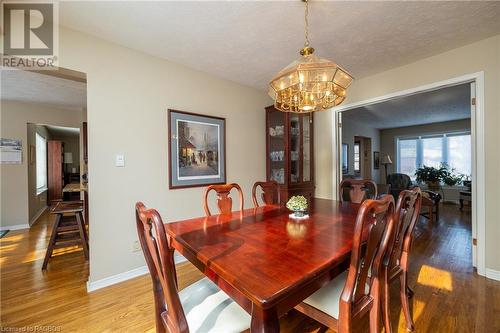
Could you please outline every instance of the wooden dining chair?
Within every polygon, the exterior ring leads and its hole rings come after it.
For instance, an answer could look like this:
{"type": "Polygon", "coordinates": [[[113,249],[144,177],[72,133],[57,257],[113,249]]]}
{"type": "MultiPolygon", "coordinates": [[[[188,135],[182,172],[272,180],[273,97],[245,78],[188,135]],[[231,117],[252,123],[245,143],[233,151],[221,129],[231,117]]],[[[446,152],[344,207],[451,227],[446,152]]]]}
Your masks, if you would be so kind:
{"type": "Polygon", "coordinates": [[[204,198],[204,210],[207,216],[211,216],[212,215],[209,208],[208,201],[208,196],[210,191],[215,191],[217,195],[217,205],[219,209],[219,214],[230,214],[232,211],[232,198],[228,195],[230,195],[230,191],[234,188],[238,191],[239,201],[239,210],[242,211],[244,207],[244,203],[243,194],[241,189],[239,185],[235,183],[231,183],[229,184],[215,185],[211,185],[206,188],[204,198]]]}
{"type": "Polygon", "coordinates": [[[280,201],[279,200],[279,185],[276,181],[272,181],[264,182],[258,181],[253,185],[252,192],[252,197],[255,208],[259,207],[259,204],[257,198],[256,192],[259,187],[262,189],[261,198],[265,205],[278,205],[280,201]]]}
{"type": "Polygon", "coordinates": [[[339,192],[340,201],[349,201],[355,203],[360,203],[367,199],[377,199],[377,184],[373,180],[361,179],[344,179],[340,185],[340,194],[339,192]]]}
{"type": "Polygon", "coordinates": [[[370,323],[370,333],[379,333],[381,302],[381,267],[392,235],[394,224],[394,201],[392,196],[385,196],[379,200],[366,200],[362,203],[356,218],[349,269],[336,277],[297,306],[296,309],[340,333],[351,332],[354,321],[369,313],[370,323]]]}
{"type": "Polygon", "coordinates": [[[174,260],[174,250],[170,245],[162,220],[158,212],[153,209],[146,209],[143,203],[139,202],[135,205],[136,217],[136,224],[140,242],[152,280],[155,306],[156,333],[171,333],[208,332],[212,333],[225,332],[242,332],[250,327],[250,315],[207,278],[201,279],[179,292],[178,289],[176,272],[174,260]]]}
{"type": "Polygon", "coordinates": [[[390,283],[399,277],[400,283],[400,296],[404,315],[406,321],[407,329],[413,331],[414,325],[409,307],[408,299],[413,295],[413,291],[408,287],[407,280],[409,264],[408,259],[412,241],[413,231],[419,216],[422,203],[422,193],[420,188],[416,187],[411,190],[404,190],[400,192],[397,202],[395,214],[395,231],[393,237],[390,254],[386,259],[384,263],[384,267],[388,282],[388,286],[385,288],[383,296],[383,308],[384,324],[386,332],[391,332],[390,315],[389,311],[390,307],[390,300],[389,289],[390,283]]]}

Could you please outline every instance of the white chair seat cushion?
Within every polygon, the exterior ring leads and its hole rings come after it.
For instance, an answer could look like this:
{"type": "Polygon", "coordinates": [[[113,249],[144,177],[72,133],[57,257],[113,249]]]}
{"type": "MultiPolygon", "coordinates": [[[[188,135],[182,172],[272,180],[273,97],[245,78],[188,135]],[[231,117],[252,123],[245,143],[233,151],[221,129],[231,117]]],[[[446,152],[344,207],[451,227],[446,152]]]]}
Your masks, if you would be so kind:
{"type": "Polygon", "coordinates": [[[218,333],[223,332],[232,333],[241,332],[249,328],[251,319],[250,315],[244,310],[225,293],[207,278],[203,278],[179,292],[180,298],[188,324],[190,332],[195,333],[218,333]]]}
{"type": "Polygon", "coordinates": [[[339,311],[339,303],[340,297],[347,279],[348,271],[345,271],[339,275],[332,280],[326,285],[307,298],[303,302],[325,313],[334,318],[338,319],[339,311]]]}

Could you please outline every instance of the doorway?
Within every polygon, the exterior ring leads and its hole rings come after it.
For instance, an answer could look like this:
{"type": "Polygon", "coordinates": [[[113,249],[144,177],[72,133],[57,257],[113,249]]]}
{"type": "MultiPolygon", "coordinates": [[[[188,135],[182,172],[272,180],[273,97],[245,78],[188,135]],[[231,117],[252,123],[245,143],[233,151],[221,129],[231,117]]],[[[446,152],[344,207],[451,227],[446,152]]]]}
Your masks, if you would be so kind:
{"type": "Polygon", "coordinates": [[[32,269],[34,274],[41,273],[45,256],[50,243],[57,219],[50,209],[58,203],[65,201],[75,202],[75,211],[82,207],[80,216],[71,219],[71,214],[61,213],[61,225],[57,230],[61,241],[55,245],[46,270],[67,272],[77,270],[88,276],[88,256],[83,254],[83,244],[88,242],[87,232],[83,232],[89,223],[87,185],[87,137],[86,133],[87,109],[87,90],[86,77],[84,73],[63,69],[44,71],[36,71],[2,68],[1,82],[2,92],[2,129],[4,136],[15,138],[21,143],[22,158],[19,163],[6,168],[2,167],[2,179],[10,179],[2,189],[3,193],[9,193],[9,199],[15,204],[5,204],[2,208],[2,229],[9,230],[2,240],[3,244],[11,243],[24,251],[17,254],[31,258],[28,262],[24,260],[7,261],[18,269],[32,269]],[[71,238],[79,233],[79,242],[71,238]],[[79,218],[83,223],[72,223],[79,218]]]}
{"type": "Polygon", "coordinates": [[[470,108],[471,118],[470,123],[471,159],[472,157],[471,172],[471,177],[473,180],[471,186],[471,201],[472,233],[470,241],[472,244],[472,265],[477,268],[478,275],[485,275],[485,207],[484,203],[485,193],[485,178],[484,129],[483,107],[484,93],[484,72],[479,72],[443,81],[434,83],[369,99],[364,101],[348,104],[335,108],[334,127],[338,129],[335,138],[333,148],[334,150],[333,155],[338,159],[334,162],[340,164],[335,168],[334,185],[337,188],[342,176],[341,172],[342,168],[342,158],[340,153],[342,150],[342,130],[343,124],[342,113],[355,108],[364,107],[369,107],[375,104],[400,98],[433,91],[449,87],[465,84],[469,84],[470,88],[470,108]]]}

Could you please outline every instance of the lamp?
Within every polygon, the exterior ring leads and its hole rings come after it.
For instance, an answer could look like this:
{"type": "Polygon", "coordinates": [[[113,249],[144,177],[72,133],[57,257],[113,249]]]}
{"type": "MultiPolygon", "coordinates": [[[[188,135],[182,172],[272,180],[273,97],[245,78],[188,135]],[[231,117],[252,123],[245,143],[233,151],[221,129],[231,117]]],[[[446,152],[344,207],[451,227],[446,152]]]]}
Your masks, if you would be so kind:
{"type": "Polygon", "coordinates": [[[275,108],[284,112],[307,113],[315,111],[320,111],[329,109],[342,103],[346,97],[346,91],[354,78],[344,69],[332,61],[313,55],[314,49],[310,46],[309,41],[308,0],[302,0],[305,4],[305,41],[304,46],[300,51],[301,57],[279,72],[269,83],[269,94],[275,101],[275,108]]]}
{"type": "Polygon", "coordinates": [[[387,180],[387,167],[388,165],[392,165],[393,163],[389,154],[385,154],[382,158],[381,160],[381,164],[383,164],[385,169],[385,180],[387,180]]]}
{"type": "Polygon", "coordinates": [[[72,164],[73,162],[72,153],[70,152],[65,152],[64,155],[64,159],[63,163],[66,165],[68,164],[72,164]]]}

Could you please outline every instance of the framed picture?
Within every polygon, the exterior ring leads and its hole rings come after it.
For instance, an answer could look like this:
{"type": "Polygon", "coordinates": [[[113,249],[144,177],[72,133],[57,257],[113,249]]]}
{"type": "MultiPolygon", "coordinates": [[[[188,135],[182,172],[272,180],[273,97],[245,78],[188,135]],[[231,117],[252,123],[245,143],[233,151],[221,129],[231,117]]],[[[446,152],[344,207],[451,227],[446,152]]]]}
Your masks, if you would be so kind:
{"type": "Polygon", "coordinates": [[[349,165],[348,159],[349,153],[349,151],[348,144],[344,143],[342,143],[342,174],[348,174],[349,170],[348,164],[349,165]]]}
{"type": "Polygon", "coordinates": [[[373,152],[374,169],[380,169],[380,152],[376,151],[373,152]]]}
{"type": "Polygon", "coordinates": [[[193,187],[205,186],[213,184],[222,184],[226,182],[226,175],[225,118],[215,117],[169,109],[168,114],[169,138],[169,189],[175,189],[193,187]]]}

